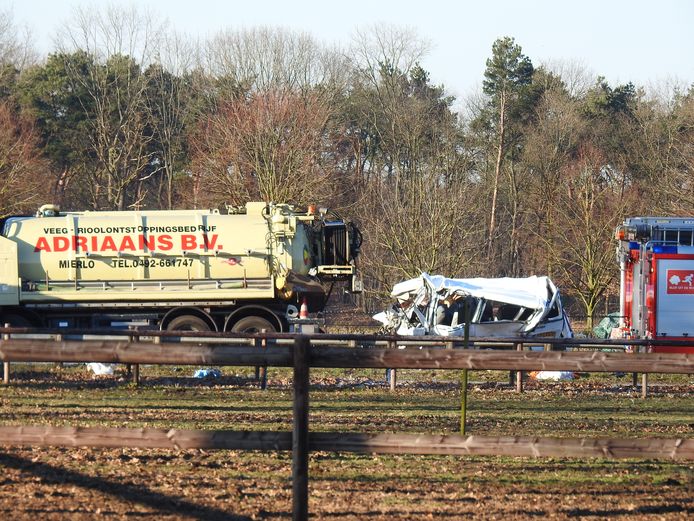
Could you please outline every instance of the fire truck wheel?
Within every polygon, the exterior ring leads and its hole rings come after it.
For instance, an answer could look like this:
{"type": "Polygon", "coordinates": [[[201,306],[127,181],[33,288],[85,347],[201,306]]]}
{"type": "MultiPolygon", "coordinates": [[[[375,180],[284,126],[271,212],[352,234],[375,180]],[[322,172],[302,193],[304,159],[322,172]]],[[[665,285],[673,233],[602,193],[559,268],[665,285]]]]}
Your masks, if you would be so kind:
{"type": "Polygon", "coordinates": [[[197,316],[191,315],[181,315],[170,321],[166,328],[167,331],[210,331],[211,329],[208,323],[203,319],[197,316]]]}
{"type": "Polygon", "coordinates": [[[270,322],[264,318],[256,316],[248,316],[241,319],[233,325],[231,331],[241,333],[259,333],[264,329],[268,332],[275,332],[276,330],[275,326],[270,322]]]}

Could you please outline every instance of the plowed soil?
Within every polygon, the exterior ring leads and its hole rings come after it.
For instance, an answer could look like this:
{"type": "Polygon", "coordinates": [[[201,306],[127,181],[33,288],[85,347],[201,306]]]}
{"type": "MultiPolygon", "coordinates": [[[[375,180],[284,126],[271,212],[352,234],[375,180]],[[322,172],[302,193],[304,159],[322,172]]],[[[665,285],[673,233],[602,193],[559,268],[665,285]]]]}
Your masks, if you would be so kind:
{"type": "MultiPolygon", "coordinates": [[[[478,519],[694,519],[694,462],[631,460],[589,460],[312,453],[310,463],[310,511],[312,519],[361,520],[478,519]]],[[[13,520],[114,519],[198,520],[233,519],[291,519],[291,457],[290,453],[225,451],[0,447],[0,517],[13,520]]],[[[277,430],[291,429],[291,388],[287,373],[271,371],[269,391],[262,392],[246,374],[226,375],[218,381],[197,381],[172,374],[147,377],[154,369],[143,369],[143,386],[134,389],[123,376],[92,378],[84,369],[35,371],[17,374],[14,383],[1,391],[0,418],[3,424],[88,425],[277,430]]],[[[522,397],[503,384],[484,382],[470,384],[468,432],[487,435],[501,434],[574,436],[694,437],[694,385],[688,380],[657,384],[646,402],[622,381],[586,381],[563,384],[530,384],[522,397]]],[[[412,379],[402,373],[399,389],[392,394],[376,374],[350,373],[316,375],[312,381],[312,429],[372,432],[456,432],[460,397],[457,383],[434,374],[413,373],[412,379]]]]}

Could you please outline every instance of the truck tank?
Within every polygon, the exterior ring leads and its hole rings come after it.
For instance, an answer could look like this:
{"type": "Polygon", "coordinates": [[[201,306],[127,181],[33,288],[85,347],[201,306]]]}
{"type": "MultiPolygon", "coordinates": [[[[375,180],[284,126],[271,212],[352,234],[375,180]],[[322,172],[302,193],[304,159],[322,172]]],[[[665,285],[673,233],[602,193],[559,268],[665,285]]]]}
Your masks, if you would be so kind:
{"type": "Polygon", "coordinates": [[[322,283],[333,280],[349,280],[356,276],[355,260],[359,245],[354,242],[356,229],[340,220],[332,221],[314,211],[301,212],[289,205],[252,202],[224,214],[217,210],[192,210],[59,213],[55,207],[46,204],[34,217],[11,217],[5,220],[0,239],[0,305],[41,307],[73,304],[130,302],[137,305],[150,302],[209,302],[228,305],[252,299],[263,300],[278,307],[277,301],[296,302],[298,294],[309,297],[315,312],[325,294],[322,283]]]}

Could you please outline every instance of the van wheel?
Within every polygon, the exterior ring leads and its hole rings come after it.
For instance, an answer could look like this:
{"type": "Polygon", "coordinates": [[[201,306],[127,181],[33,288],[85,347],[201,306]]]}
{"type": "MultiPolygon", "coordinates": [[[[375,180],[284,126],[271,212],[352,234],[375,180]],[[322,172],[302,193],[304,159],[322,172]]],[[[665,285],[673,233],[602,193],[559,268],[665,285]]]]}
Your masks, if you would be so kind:
{"type": "Polygon", "coordinates": [[[210,325],[203,319],[197,316],[191,315],[182,315],[175,318],[169,322],[166,328],[167,331],[211,331],[210,325]]]}
{"type": "Polygon", "coordinates": [[[276,332],[276,327],[271,322],[264,318],[256,316],[249,316],[241,319],[233,325],[230,332],[243,333],[259,333],[264,329],[268,332],[276,332]]]}

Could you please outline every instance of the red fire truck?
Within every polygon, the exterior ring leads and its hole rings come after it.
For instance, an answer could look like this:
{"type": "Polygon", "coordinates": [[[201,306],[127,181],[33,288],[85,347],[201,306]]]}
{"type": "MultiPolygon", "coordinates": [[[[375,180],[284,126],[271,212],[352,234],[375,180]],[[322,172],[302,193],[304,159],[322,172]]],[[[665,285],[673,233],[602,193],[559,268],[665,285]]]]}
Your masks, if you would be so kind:
{"type": "MultiPolygon", "coordinates": [[[[616,237],[619,242],[617,253],[620,266],[620,325],[623,338],[652,338],[672,340],[684,340],[694,336],[694,218],[635,217],[627,219],[616,229],[616,237]]],[[[694,337],[691,346],[682,347],[654,346],[654,352],[671,352],[694,353],[694,337]]]]}

